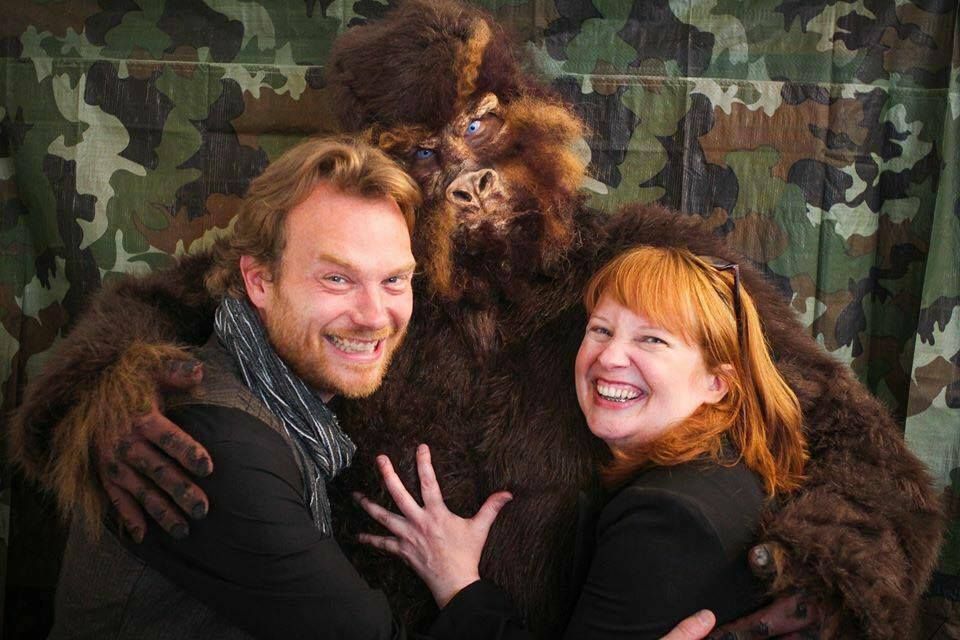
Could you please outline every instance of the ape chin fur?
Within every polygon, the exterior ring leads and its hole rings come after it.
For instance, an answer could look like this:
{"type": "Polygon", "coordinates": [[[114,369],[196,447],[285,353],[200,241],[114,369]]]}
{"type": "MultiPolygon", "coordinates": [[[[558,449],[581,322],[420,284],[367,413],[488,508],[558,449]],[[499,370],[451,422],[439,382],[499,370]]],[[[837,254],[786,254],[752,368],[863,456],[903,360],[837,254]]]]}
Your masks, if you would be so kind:
{"type": "MultiPolygon", "coordinates": [[[[799,588],[825,603],[828,637],[909,638],[918,603],[937,559],[943,517],[925,469],[908,451],[890,414],[807,334],[779,293],[698,221],[655,206],[628,206],[612,217],[586,209],[581,200],[560,190],[561,210],[549,207],[516,223],[517,234],[482,228],[459,240],[452,224],[449,257],[432,275],[452,270],[452,296],[419,280],[411,330],[380,390],[366,401],[340,401],[335,409],[360,450],[349,472],[331,488],[339,539],[363,574],[390,594],[397,614],[409,621],[421,619],[433,609],[426,589],[396,561],[357,547],[352,536],[373,526],[350,502],[349,491],[360,490],[388,504],[375,473],[374,455],[388,453],[409,488],[416,486],[413,453],[418,443],[429,443],[447,503],[461,515],[472,514],[490,492],[508,488],[515,496],[496,521],[480,572],[507,589],[541,637],[555,637],[574,595],[569,592],[569,566],[578,491],[589,483],[604,450],[584,426],[573,387],[573,364],[585,321],[579,296],[593,271],[624,249],[639,244],[678,246],[740,262],[744,284],[753,293],[778,363],[802,405],[811,455],[805,488],[768,508],[758,539],[776,544],[777,572],[770,591],[773,596],[799,588]],[[547,233],[546,211],[562,214],[564,234],[547,233]],[[546,250],[540,240],[561,235],[563,240],[546,250]]],[[[473,96],[494,91],[504,105],[533,96],[555,104],[547,90],[525,75],[495,24],[480,11],[448,2],[410,1],[381,23],[349,30],[337,42],[331,60],[331,83],[348,126],[407,127],[403,131],[438,130],[473,96]]],[[[69,409],[89,395],[113,409],[119,401],[94,392],[136,341],[151,344],[199,344],[210,331],[213,305],[197,288],[204,261],[193,259],[167,274],[132,280],[101,296],[63,345],[44,379],[33,384],[12,425],[14,451],[25,471],[61,496],[76,495],[55,465],[90,469],[88,442],[105,426],[69,419],[69,409]]],[[[511,150],[537,148],[537,166],[512,166],[504,175],[539,181],[538,166],[552,166],[550,153],[566,153],[561,144],[550,149],[541,136],[511,150]]],[[[74,503],[83,505],[100,500],[94,482],[84,482],[74,503]]],[[[444,243],[422,238],[417,247],[420,262],[444,243]]],[[[545,193],[545,182],[525,185],[530,193],[545,193]]],[[[145,373],[136,384],[150,389],[153,379],[145,373]]]]}

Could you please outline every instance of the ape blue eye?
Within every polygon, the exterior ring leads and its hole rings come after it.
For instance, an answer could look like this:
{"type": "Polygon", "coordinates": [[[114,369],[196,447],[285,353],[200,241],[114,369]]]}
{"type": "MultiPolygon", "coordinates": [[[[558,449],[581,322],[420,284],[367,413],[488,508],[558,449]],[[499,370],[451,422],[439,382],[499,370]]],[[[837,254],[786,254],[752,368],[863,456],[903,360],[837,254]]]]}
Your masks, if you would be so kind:
{"type": "Polygon", "coordinates": [[[415,153],[415,157],[418,159],[426,159],[432,157],[434,154],[434,150],[426,148],[418,148],[415,153]]]}
{"type": "Polygon", "coordinates": [[[466,129],[467,135],[473,134],[480,130],[481,126],[481,121],[478,119],[470,122],[466,129]]]}

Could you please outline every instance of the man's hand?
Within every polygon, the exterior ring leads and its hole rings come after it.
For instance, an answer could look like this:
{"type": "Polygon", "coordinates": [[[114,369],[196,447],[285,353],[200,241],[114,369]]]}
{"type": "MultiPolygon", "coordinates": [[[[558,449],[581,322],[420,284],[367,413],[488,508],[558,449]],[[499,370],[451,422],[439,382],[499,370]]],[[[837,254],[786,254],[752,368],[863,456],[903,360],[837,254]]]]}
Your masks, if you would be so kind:
{"type": "Polygon", "coordinates": [[[395,514],[359,494],[355,496],[362,508],[375,520],[389,531],[393,536],[359,534],[359,540],[403,559],[426,583],[439,607],[443,608],[461,589],[479,579],[479,561],[489,530],[500,511],[512,497],[509,493],[500,491],[490,496],[471,519],[461,518],[447,509],[432,465],[429,448],[425,445],[419,445],[416,456],[423,506],[408,492],[387,457],[382,455],[377,457],[377,464],[385,485],[402,515],[395,514]]]}
{"type": "Polygon", "coordinates": [[[714,614],[708,610],[702,610],[682,621],[669,633],[660,640],[700,640],[705,637],[714,627],[716,620],[714,614]]]}
{"type": "MultiPolygon", "coordinates": [[[[204,518],[208,509],[207,495],[188,478],[187,472],[202,478],[212,472],[212,462],[208,452],[197,442],[161,413],[161,401],[158,395],[150,404],[145,413],[136,419],[128,431],[113,443],[99,442],[96,450],[98,471],[104,488],[123,526],[135,541],[142,542],[146,529],[145,511],[171,535],[178,539],[186,536],[190,530],[185,515],[195,519],[204,518]]],[[[194,359],[170,361],[158,377],[158,391],[187,390],[197,385],[203,377],[202,363],[194,359]]]]}

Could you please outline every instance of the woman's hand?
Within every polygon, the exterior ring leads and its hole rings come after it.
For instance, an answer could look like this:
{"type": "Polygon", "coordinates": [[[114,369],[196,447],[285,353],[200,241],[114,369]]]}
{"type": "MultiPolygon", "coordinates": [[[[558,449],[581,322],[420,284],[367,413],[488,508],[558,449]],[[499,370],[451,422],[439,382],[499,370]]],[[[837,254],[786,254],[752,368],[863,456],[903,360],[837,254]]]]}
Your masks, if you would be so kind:
{"type": "Polygon", "coordinates": [[[388,491],[403,515],[397,515],[359,494],[354,496],[369,515],[393,534],[393,537],[362,534],[358,536],[360,541],[402,558],[426,583],[439,607],[443,607],[463,588],[479,579],[479,561],[489,530],[500,511],[513,497],[509,492],[496,492],[489,497],[473,518],[464,519],[450,512],[445,505],[431,462],[429,447],[420,444],[416,455],[423,507],[407,491],[388,458],[382,455],[377,457],[377,465],[388,491]]]}

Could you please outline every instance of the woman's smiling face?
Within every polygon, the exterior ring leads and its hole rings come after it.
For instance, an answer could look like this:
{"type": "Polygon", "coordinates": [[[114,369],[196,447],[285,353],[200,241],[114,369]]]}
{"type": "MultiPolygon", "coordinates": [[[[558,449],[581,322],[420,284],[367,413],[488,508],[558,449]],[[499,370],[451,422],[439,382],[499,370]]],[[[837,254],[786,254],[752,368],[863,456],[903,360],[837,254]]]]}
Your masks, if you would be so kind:
{"type": "Polygon", "coordinates": [[[613,451],[652,441],[695,412],[700,404],[718,402],[728,390],[724,381],[707,371],[700,348],[687,342],[683,337],[657,325],[606,296],[602,296],[590,316],[575,364],[575,383],[579,402],[591,432],[603,440],[613,451]]]}

